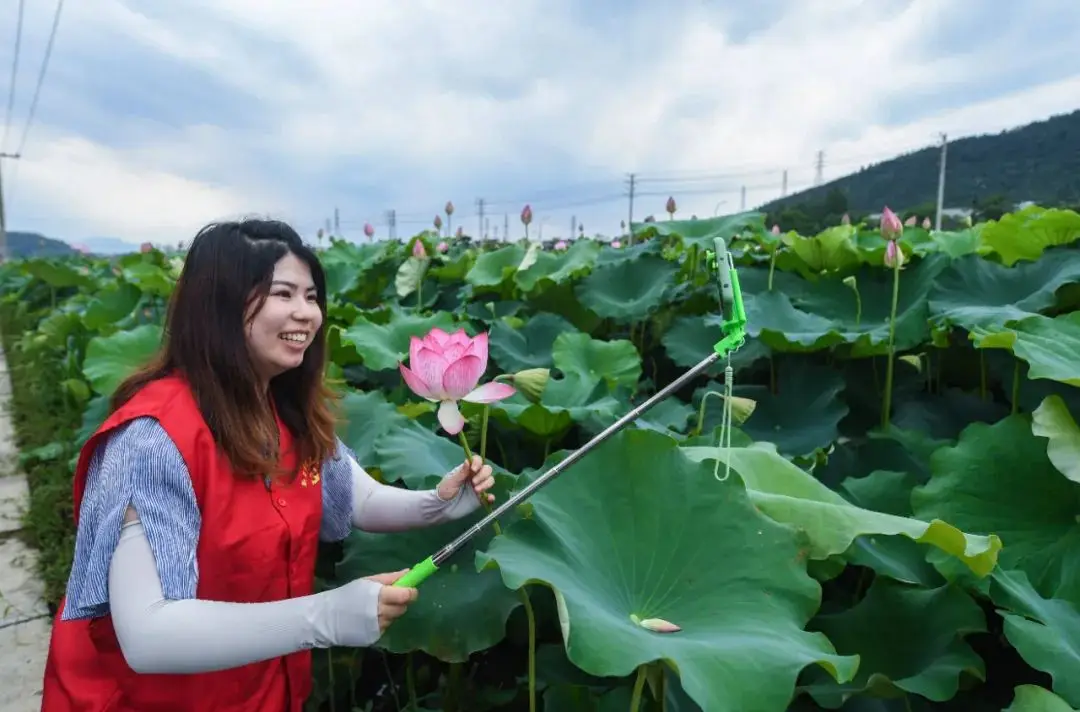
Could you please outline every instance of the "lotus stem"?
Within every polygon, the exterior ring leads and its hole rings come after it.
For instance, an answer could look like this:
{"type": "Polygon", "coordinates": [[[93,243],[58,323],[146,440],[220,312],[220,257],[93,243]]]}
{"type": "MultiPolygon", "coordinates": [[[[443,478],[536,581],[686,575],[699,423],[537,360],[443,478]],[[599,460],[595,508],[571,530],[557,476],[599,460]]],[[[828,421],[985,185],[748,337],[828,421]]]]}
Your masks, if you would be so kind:
{"type": "Polygon", "coordinates": [[[767,284],[767,291],[772,291],[773,284],[773,280],[778,249],[774,249],[770,258],[769,270],[767,284]]]}
{"type": "Polygon", "coordinates": [[[886,431],[889,429],[895,354],[895,326],[898,301],[901,260],[897,260],[893,267],[893,284],[889,323],[887,361],[887,366],[885,388],[882,411],[882,429],[886,431]]]}
{"type": "Polygon", "coordinates": [[[419,711],[416,687],[415,679],[414,662],[413,654],[410,650],[406,657],[406,682],[409,698],[410,708],[415,712],[419,711]]]}
{"type": "Polygon", "coordinates": [[[985,351],[982,349],[979,350],[980,372],[980,399],[985,401],[987,397],[987,372],[985,358],[985,351]]]}
{"type": "Polygon", "coordinates": [[[855,322],[857,328],[861,325],[861,312],[862,308],[861,301],[861,297],[855,276],[850,276],[843,279],[843,283],[851,288],[855,295],[856,307],[856,313],[855,322]]]}
{"type": "MultiPolygon", "coordinates": [[[[473,455],[463,428],[459,433],[459,440],[466,454],[466,461],[467,467],[471,462],[473,455]]],[[[474,494],[481,505],[487,513],[491,513],[491,507],[483,493],[475,493],[474,489],[474,494]]],[[[481,452],[483,452],[486,444],[486,427],[487,423],[486,418],[483,421],[481,431],[481,452]]],[[[496,535],[501,535],[502,531],[498,522],[495,521],[491,523],[496,535]]],[[[482,460],[484,455],[481,455],[482,460]]]]}
{"type": "Polygon", "coordinates": [[[1014,367],[1012,393],[1012,402],[1011,413],[1015,415],[1018,411],[1018,403],[1020,391],[1020,359],[1014,359],[1014,367]]]}
{"type": "Polygon", "coordinates": [[[643,690],[646,679],[647,664],[638,666],[630,704],[629,712],[638,712],[640,705],[643,690]]]}
{"type": "Polygon", "coordinates": [[[528,680],[529,712],[536,712],[536,626],[534,613],[528,593],[524,585],[520,592],[527,618],[528,628],[528,680]]]}

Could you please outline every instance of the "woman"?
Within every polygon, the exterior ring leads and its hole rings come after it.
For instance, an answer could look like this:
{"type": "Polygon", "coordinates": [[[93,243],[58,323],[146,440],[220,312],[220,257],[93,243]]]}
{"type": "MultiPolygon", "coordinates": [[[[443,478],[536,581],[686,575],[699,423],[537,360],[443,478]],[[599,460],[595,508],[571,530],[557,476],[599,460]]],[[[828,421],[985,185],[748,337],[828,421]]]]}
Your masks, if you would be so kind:
{"type": "Polygon", "coordinates": [[[115,391],[112,413],[81,450],[73,483],[77,533],[72,574],[54,625],[44,680],[43,712],[153,711],[162,712],[299,712],[311,688],[310,648],[372,645],[417,596],[416,589],[391,587],[402,571],[360,579],[323,593],[312,594],[318,541],[341,540],[353,529],[390,532],[453,520],[473,512],[493,481],[491,469],[477,458],[446,476],[434,490],[416,492],[382,485],[370,478],[336,436],[324,379],[326,296],[324,274],[316,257],[289,226],[271,220],[209,225],[194,239],[172,298],[161,353],[115,391]]]}

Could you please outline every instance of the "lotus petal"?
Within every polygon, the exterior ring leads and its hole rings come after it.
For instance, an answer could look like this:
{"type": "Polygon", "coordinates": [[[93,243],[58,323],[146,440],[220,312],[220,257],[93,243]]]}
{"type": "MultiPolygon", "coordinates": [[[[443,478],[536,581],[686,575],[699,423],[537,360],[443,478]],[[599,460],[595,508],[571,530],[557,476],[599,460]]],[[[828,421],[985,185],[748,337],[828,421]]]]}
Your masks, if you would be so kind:
{"type": "Polygon", "coordinates": [[[458,409],[457,402],[453,400],[444,400],[440,404],[437,414],[437,418],[439,422],[449,435],[457,435],[462,429],[466,421],[458,409]]]}
{"type": "Polygon", "coordinates": [[[493,381],[482,385],[474,389],[460,399],[464,401],[474,403],[489,403],[505,399],[513,395],[517,392],[515,388],[508,384],[493,381]]]}
{"type": "Polygon", "coordinates": [[[459,400],[472,391],[476,386],[483,373],[481,360],[474,355],[467,355],[449,365],[442,374],[441,389],[447,399],[459,400]]]}

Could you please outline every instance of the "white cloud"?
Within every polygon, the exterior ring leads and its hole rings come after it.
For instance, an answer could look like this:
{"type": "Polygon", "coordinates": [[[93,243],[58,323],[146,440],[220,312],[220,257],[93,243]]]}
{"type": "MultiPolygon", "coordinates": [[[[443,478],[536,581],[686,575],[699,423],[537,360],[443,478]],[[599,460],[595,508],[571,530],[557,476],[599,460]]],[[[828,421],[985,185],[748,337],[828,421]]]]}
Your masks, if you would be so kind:
{"type": "MultiPolygon", "coordinates": [[[[160,133],[122,151],[78,137],[79,116],[48,115],[36,130],[21,170],[11,222],[73,237],[88,234],[184,237],[204,221],[226,214],[274,211],[311,232],[334,203],[346,196],[345,220],[355,225],[378,218],[391,199],[402,215],[434,213],[449,196],[460,206],[454,224],[473,224],[471,197],[528,198],[549,187],[557,204],[617,193],[625,170],[730,175],[697,184],[707,192],[676,194],[686,213],[711,214],[718,199],[737,209],[739,185],[746,184],[748,206],[777,195],[782,169],[788,168],[790,192],[810,184],[815,150],[826,150],[826,177],[835,177],[873,160],[935,142],[938,130],[954,135],[997,130],[1075,108],[1080,69],[1073,78],[966,106],[959,100],[967,82],[1005,72],[1008,53],[987,32],[1011,39],[1024,36],[1016,21],[1049,24],[1036,3],[1004,29],[982,30],[953,54],[924,55],[918,47],[929,30],[969,24],[979,14],[992,29],[994,10],[972,0],[865,3],[858,0],[791,0],[778,21],[742,40],[727,29],[744,6],[697,2],[656,4],[561,0],[375,1],[326,0],[316,6],[248,0],[189,0],[157,4],[161,15],[147,18],[120,0],[86,0],[67,11],[54,62],[86,61],[108,41],[184,63],[194,77],[212,76],[248,99],[251,113],[276,126],[275,133],[233,129],[212,103],[201,108],[201,125],[176,127],[162,116],[160,133]],[[390,193],[377,202],[363,195],[345,195],[345,186],[366,181],[390,193]],[[956,108],[920,111],[916,105],[940,96],[957,96],[956,108]],[[905,100],[917,120],[893,127],[889,117],[905,100]],[[611,178],[581,193],[568,187],[599,176],[611,178]]],[[[612,231],[626,209],[621,203],[545,213],[540,199],[538,214],[561,227],[574,211],[591,227],[612,231]]],[[[1035,50],[1048,62],[1059,62],[1072,36],[1060,22],[1061,38],[1049,36],[1035,50]]],[[[636,215],[660,209],[665,196],[647,197],[636,215]]],[[[146,136],[146,117],[128,117],[115,106],[117,126],[136,120],[146,136]]]]}

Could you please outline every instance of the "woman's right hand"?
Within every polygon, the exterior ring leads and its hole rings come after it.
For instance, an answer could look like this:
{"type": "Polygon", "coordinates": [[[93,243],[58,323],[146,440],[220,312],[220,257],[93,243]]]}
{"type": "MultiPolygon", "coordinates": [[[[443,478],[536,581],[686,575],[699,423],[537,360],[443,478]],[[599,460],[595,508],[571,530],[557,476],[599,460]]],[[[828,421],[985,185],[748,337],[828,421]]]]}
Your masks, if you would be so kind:
{"type": "Polygon", "coordinates": [[[406,612],[408,605],[417,600],[418,592],[416,588],[394,587],[392,584],[409,571],[405,569],[397,572],[380,574],[367,577],[367,579],[384,585],[379,593],[378,616],[380,632],[384,633],[391,623],[406,612]]]}

